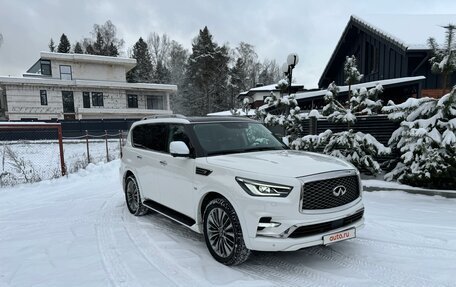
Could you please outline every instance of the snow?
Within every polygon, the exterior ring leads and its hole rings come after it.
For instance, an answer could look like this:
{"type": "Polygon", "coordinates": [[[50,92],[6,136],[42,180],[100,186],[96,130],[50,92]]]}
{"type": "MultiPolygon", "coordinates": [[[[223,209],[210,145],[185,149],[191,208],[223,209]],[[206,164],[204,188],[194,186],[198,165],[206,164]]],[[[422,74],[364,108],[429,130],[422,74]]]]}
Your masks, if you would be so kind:
{"type": "MultiPolygon", "coordinates": [[[[368,82],[352,85],[351,87],[353,90],[357,89],[378,87],[379,85],[384,87],[389,85],[417,81],[426,79],[424,76],[416,76],[414,77],[407,77],[391,79],[383,80],[368,82]]],[[[327,95],[329,91],[325,90],[321,90],[308,92],[304,92],[296,93],[296,100],[300,99],[318,97],[327,95]]],[[[347,92],[349,86],[347,85],[345,86],[338,86],[339,92],[347,92]]]]}
{"type": "MultiPolygon", "coordinates": [[[[207,114],[207,116],[233,116],[233,113],[229,110],[225,111],[217,112],[207,114]]],[[[240,116],[244,116],[246,115],[244,110],[240,108],[236,110],[236,114],[237,112],[240,116]]],[[[255,110],[253,109],[252,111],[252,109],[248,111],[248,116],[254,116],[255,114],[255,110]]]]}
{"type": "Polygon", "coordinates": [[[67,177],[0,190],[0,286],[354,286],[454,286],[454,260],[456,256],[455,200],[438,197],[412,195],[401,192],[370,192],[363,195],[366,208],[366,227],[358,231],[356,239],[325,247],[314,247],[295,252],[272,253],[268,252],[256,252],[245,264],[235,267],[227,267],[212,260],[201,236],[156,213],[138,218],[129,214],[125,206],[118,175],[119,160],[107,164],[91,165],[86,169],[67,177]]]}

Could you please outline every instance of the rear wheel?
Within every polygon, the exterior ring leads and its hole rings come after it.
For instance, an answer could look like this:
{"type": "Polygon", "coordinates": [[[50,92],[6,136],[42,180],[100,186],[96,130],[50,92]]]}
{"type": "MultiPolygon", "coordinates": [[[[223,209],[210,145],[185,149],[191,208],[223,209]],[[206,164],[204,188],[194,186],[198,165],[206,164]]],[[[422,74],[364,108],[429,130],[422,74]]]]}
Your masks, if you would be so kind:
{"type": "Polygon", "coordinates": [[[242,263],[247,260],[250,254],[250,250],[246,248],[244,241],[240,223],[235,211],[231,204],[225,198],[218,198],[211,201],[207,206],[204,213],[204,235],[207,246],[211,254],[217,261],[226,265],[237,265],[242,263]]]}
{"type": "Polygon", "coordinates": [[[142,201],[140,191],[136,180],[133,176],[129,176],[126,181],[125,190],[125,196],[128,209],[130,213],[136,216],[141,216],[147,214],[148,210],[142,203],[142,201]]]}

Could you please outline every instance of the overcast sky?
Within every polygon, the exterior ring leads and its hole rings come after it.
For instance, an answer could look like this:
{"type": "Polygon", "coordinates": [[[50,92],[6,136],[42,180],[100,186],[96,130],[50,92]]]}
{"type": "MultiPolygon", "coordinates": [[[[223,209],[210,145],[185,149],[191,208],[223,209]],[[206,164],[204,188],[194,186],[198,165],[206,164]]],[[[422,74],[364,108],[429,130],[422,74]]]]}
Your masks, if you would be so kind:
{"type": "MultiPolygon", "coordinates": [[[[72,44],[76,41],[89,36],[94,23],[102,24],[109,19],[117,26],[119,36],[125,40],[124,54],[141,37],[146,38],[151,32],[164,33],[191,50],[191,40],[198,34],[198,30],[207,25],[216,42],[220,44],[228,43],[233,48],[242,41],[254,45],[260,58],[276,59],[280,65],[291,51],[299,54],[300,62],[293,73],[297,82],[305,84],[307,88],[316,87],[319,78],[337,42],[351,15],[354,14],[362,18],[374,15],[421,14],[456,14],[456,1],[381,0],[373,1],[283,1],[262,0],[254,1],[240,0],[218,1],[213,0],[115,1],[103,1],[75,0],[71,1],[49,0],[38,1],[0,0],[0,31],[3,35],[4,42],[0,49],[0,75],[20,76],[26,70],[39,58],[39,51],[48,50],[49,40],[52,36],[57,45],[61,34],[65,33],[72,44]]],[[[411,25],[404,28],[407,33],[420,33],[411,25]]],[[[456,15],[453,22],[456,23],[456,15]]]]}

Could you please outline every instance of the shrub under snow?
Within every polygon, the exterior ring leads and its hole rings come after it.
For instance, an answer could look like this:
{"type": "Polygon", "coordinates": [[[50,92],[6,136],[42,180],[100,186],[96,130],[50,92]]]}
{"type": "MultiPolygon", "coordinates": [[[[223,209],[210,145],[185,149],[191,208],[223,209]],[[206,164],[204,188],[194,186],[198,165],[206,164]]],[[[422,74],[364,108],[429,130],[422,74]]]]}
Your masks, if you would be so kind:
{"type": "Polygon", "coordinates": [[[389,119],[402,121],[399,128],[393,133],[389,143],[391,147],[399,149],[402,155],[400,160],[392,171],[385,175],[386,180],[397,180],[404,183],[416,186],[455,189],[456,183],[456,85],[451,92],[439,99],[427,98],[416,99],[412,98],[401,104],[395,105],[392,101],[382,110],[389,114],[389,119]]]}

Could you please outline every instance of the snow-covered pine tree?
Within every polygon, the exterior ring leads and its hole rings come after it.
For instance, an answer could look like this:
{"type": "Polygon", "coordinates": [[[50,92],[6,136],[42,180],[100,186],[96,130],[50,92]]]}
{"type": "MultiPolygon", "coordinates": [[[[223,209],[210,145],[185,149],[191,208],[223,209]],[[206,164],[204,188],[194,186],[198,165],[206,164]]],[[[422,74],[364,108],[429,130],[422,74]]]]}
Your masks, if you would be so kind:
{"type": "Polygon", "coordinates": [[[76,42],[75,46],[74,47],[74,53],[79,54],[83,54],[83,50],[81,45],[80,42],[76,42]]]}
{"type": "Polygon", "coordinates": [[[455,189],[456,185],[456,85],[452,91],[439,99],[427,98],[409,98],[406,102],[396,105],[390,101],[383,111],[389,114],[389,118],[401,122],[400,127],[393,133],[389,143],[391,147],[400,150],[402,154],[399,161],[392,171],[385,175],[385,179],[394,180],[414,186],[455,189]]]}
{"type": "Polygon", "coordinates": [[[69,53],[71,48],[70,42],[65,34],[62,34],[60,38],[60,42],[58,46],[57,51],[59,53],[69,53]]]}
{"type": "Polygon", "coordinates": [[[213,40],[208,28],[204,27],[199,33],[198,37],[195,38],[192,45],[192,54],[189,56],[186,73],[186,80],[183,89],[184,99],[184,105],[188,108],[187,113],[193,115],[205,115],[208,113],[230,108],[228,98],[227,88],[228,82],[228,61],[229,63],[228,48],[225,46],[219,46],[213,40]]]}
{"type": "Polygon", "coordinates": [[[295,149],[300,149],[314,151],[323,149],[323,153],[344,159],[349,161],[361,170],[367,171],[371,174],[376,174],[380,172],[381,168],[375,158],[380,155],[385,155],[391,152],[390,148],[386,147],[375,139],[372,135],[359,132],[355,132],[350,128],[357,120],[356,116],[369,115],[376,113],[381,109],[382,105],[380,100],[378,100],[378,95],[384,90],[380,84],[370,89],[363,88],[351,90],[351,85],[360,80],[362,76],[358,71],[356,67],[356,58],[354,56],[346,58],[344,69],[346,81],[349,85],[349,101],[344,105],[338,100],[340,88],[333,82],[329,85],[325,98],[326,105],[323,109],[323,115],[327,116],[328,121],[335,123],[343,123],[347,124],[347,131],[335,133],[329,130],[317,135],[307,135],[292,142],[291,147],[295,149]]]}
{"type": "Polygon", "coordinates": [[[359,83],[363,76],[359,71],[358,69],[356,57],[353,55],[350,57],[346,56],[346,60],[344,64],[344,68],[345,82],[349,87],[349,98],[351,95],[351,86],[354,84],[359,83]]]}
{"type": "Polygon", "coordinates": [[[287,90],[288,83],[285,79],[279,81],[276,87],[281,91],[279,96],[276,96],[272,91],[269,96],[265,98],[264,103],[268,105],[268,108],[260,110],[258,114],[259,118],[268,126],[282,126],[285,130],[285,134],[288,142],[291,142],[298,138],[303,131],[301,122],[303,118],[302,117],[300,107],[299,107],[294,94],[290,95],[283,95],[283,91],[287,90]],[[270,112],[265,110],[272,110],[270,112]]]}
{"type": "Polygon", "coordinates": [[[431,64],[431,68],[434,73],[442,74],[442,97],[445,93],[445,90],[448,89],[448,78],[456,69],[456,38],[455,40],[456,25],[449,24],[443,28],[447,29],[446,30],[446,37],[444,47],[440,48],[433,37],[428,39],[428,45],[432,48],[433,56],[429,60],[431,64]]]}
{"type": "Polygon", "coordinates": [[[51,52],[55,52],[55,44],[52,38],[51,37],[49,44],[48,43],[49,51],[51,52]]]}
{"type": "Polygon", "coordinates": [[[143,82],[148,83],[152,82],[153,74],[153,69],[150,56],[148,47],[146,42],[140,37],[133,47],[131,57],[137,60],[137,65],[127,73],[126,77],[128,82],[134,82],[132,83],[143,82]]]}

